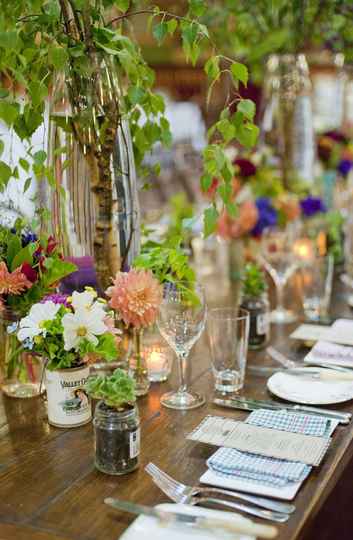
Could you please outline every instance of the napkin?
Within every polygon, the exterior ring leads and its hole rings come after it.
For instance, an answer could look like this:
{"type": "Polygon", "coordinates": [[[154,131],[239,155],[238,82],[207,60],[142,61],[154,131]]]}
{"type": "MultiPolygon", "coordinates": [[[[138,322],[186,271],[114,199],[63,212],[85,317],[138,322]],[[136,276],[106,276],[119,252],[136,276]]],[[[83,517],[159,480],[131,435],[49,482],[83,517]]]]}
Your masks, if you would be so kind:
{"type": "Polygon", "coordinates": [[[216,453],[211,456],[207,462],[208,467],[216,473],[228,477],[233,475],[267,485],[280,487],[292,482],[303,481],[311,471],[311,467],[302,463],[261,456],[228,448],[220,448],[216,453]]]}
{"type": "Polygon", "coordinates": [[[246,423],[272,429],[320,437],[324,436],[330,423],[328,419],[323,417],[299,413],[292,413],[285,410],[280,410],[276,411],[265,409],[259,409],[251,413],[246,420],[246,423]]]}

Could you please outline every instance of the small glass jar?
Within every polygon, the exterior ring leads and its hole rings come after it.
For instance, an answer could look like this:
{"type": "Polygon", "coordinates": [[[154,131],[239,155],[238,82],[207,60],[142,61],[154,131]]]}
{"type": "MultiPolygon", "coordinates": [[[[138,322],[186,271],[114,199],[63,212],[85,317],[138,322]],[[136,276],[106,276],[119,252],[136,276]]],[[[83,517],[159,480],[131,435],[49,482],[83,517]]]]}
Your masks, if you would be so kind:
{"type": "Polygon", "coordinates": [[[120,411],[115,408],[108,406],[101,400],[97,405],[95,411],[94,423],[95,445],[95,465],[98,470],[104,473],[112,475],[123,475],[133,471],[139,466],[140,440],[140,423],[138,410],[137,406],[132,405],[120,411]]]}
{"type": "Polygon", "coordinates": [[[249,312],[250,316],[249,340],[248,343],[249,349],[255,350],[263,348],[268,343],[270,336],[270,306],[267,293],[263,293],[260,297],[254,297],[248,296],[244,297],[240,307],[249,312]]]}

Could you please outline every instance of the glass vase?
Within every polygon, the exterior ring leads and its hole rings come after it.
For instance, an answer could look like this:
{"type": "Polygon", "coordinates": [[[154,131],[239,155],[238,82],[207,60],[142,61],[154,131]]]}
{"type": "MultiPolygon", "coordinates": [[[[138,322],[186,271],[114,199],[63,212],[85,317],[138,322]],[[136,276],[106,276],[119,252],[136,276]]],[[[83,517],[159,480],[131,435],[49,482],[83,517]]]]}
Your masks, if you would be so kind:
{"type": "Polygon", "coordinates": [[[78,265],[78,270],[62,283],[63,292],[69,293],[74,289],[82,289],[84,285],[97,286],[101,294],[111,283],[111,278],[120,270],[128,266],[139,252],[140,211],[138,202],[136,174],[129,126],[124,116],[123,98],[116,67],[107,56],[95,53],[90,56],[91,73],[82,75],[68,71],[57,74],[51,102],[49,132],[49,163],[53,171],[52,188],[48,191],[42,186],[41,190],[42,205],[51,211],[52,231],[60,242],[65,256],[78,265]]]}
{"type": "Polygon", "coordinates": [[[244,240],[240,239],[233,239],[228,242],[228,250],[229,272],[229,279],[231,284],[232,298],[232,304],[235,308],[239,305],[241,297],[242,280],[242,276],[245,264],[245,259],[246,249],[245,245],[244,240]]]}
{"type": "Polygon", "coordinates": [[[43,366],[42,359],[23,351],[20,344],[17,339],[16,334],[7,332],[8,327],[17,323],[17,319],[12,315],[8,315],[6,318],[0,318],[0,384],[2,392],[10,397],[23,398],[29,398],[37,396],[44,392],[45,388],[42,383],[43,375],[43,366]]]}
{"type": "Polygon", "coordinates": [[[311,97],[312,89],[305,55],[301,54],[295,55],[285,54],[287,55],[271,55],[268,61],[264,86],[264,100],[262,120],[262,143],[271,147],[279,167],[284,185],[288,189],[299,180],[303,180],[310,184],[314,183],[315,143],[311,97]]]}
{"type": "Polygon", "coordinates": [[[129,375],[134,379],[135,383],[135,392],[138,397],[146,395],[148,393],[150,386],[150,382],[148,374],[148,370],[145,356],[144,356],[142,348],[142,339],[143,331],[140,329],[134,329],[133,342],[133,350],[130,356],[129,361],[129,375]]]}

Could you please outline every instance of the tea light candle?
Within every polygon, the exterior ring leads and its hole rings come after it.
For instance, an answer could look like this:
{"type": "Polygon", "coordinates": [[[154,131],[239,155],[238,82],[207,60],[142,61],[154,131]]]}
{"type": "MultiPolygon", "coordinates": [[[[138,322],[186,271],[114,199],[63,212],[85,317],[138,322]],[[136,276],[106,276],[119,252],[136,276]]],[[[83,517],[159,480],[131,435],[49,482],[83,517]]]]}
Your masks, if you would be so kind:
{"type": "Polygon", "coordinates": [[[161,382],[167,380],[171,370],[171,352],[167,346],[163,346],[158,344],[159,345],[153,345],[149,347],[144,347],[144,355],[145,355],[148,372],[149,380],[153,382],[161,382]]]}
{"type": "Polygon", "coordinates": [[[296,256],[303,261],[308,261],[314,258],[314,250],[312,241],[304,238],[305,239],[300,239],[295,242],[293,246],[293,251],[296,256]]]}

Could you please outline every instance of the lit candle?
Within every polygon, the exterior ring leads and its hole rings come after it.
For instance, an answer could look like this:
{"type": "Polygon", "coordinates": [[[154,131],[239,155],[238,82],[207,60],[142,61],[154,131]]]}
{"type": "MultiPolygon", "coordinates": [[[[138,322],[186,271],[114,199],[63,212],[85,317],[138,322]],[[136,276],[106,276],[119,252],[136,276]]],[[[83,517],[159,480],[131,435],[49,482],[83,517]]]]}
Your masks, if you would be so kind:
{"type": "Polygon", "coordinates": [[[304,261],[308,261],[314,258],[314,253],[313,244],[311,240],[307,239],[299,239],[294,243],[293,247],[293,251],[296,256],[300,259],[304,261]]]}
{"type": "Polygon", "coordinates": [[[154,345],[156,346],[145,347],[144,352],[145,357],[150,381],[159,382],[167,380],[171,370],[171,359],[172,361],[171,351],[168,347],[164,346],[154,345]]]}

